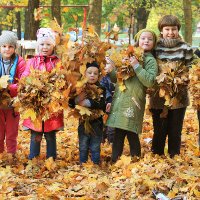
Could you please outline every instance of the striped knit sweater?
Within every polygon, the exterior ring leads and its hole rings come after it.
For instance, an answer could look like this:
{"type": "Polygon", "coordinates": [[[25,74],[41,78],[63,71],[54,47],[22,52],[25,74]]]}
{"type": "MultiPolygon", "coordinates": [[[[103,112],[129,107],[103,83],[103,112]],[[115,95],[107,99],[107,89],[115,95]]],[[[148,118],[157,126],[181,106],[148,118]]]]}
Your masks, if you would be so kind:
{"type": "MultiPolygon", "coordinates": [[[[180,39],[166,39],[160,38],[157,44],[157,46],[155,50],[156,59],[164,62],[168,62],[169,63],[173,61],[177,61],[182,63],[186,66],[190,67],[193,57],[193,51],[191,47],[180,39]]],[[[155,109],[163,109],[165,101],[164,98],[160,98],[158,92],[156,92],[150,95],[150,108],[155,109]]],[[[171,107],[168,109],[173,109],[182,108],[188,106],[189,104],[188,90],[187,86],[186,86],[184,91],[182,91],[180,103],[175,107],[171,107]]],[[[159,68],[160,70],[160,66],[158,66],[159,68]]]]}

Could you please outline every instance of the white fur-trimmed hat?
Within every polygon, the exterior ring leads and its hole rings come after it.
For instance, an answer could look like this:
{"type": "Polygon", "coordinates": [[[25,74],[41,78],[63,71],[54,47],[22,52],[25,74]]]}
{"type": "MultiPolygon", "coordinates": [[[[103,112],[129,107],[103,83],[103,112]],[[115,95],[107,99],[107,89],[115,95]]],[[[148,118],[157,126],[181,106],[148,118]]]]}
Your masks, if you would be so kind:
{"type": "Polygon", "coordinates": [[[38,44],[44,41],[45,40],[49,40],[47,41],[54,45],[55,47],[56,43],[55,35],[51,28],[41,28],[39,29],[38,30],[36,35],[37,37],[37,42],[38,44]]]}
{"type": "Polygon", "coordinates": [[[3,31],[0,37],[0,46],[7,44],[12,45],[15,47],[17,46],[17,42],[18,40],[17,36],[14,32],[10,31],[3,31]]]}

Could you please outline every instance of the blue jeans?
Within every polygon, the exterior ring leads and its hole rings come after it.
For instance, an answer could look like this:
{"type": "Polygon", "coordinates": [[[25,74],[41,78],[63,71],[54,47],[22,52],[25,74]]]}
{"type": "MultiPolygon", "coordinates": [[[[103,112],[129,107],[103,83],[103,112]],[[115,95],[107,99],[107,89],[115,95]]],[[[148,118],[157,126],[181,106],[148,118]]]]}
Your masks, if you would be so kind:
{"type": "Polygon", "coordinates": [[[83,124],[79,125],[78,131],[79,143],[79,149],[80,159],[80,163],[84,163],[87,162],[88,159],[89,149],[91,153],[91,159],[95,165],[100,163],[100,154],[101,144],[103,133],[103,121],[102,123],[97,121],[97,122],[92,123],[92,127],[94,131],[94,133],[86,134],[84,130],[84,126],[83,124]]]}
{"type": "MultiPolygon", "coordinates": [[[[30,153],[28,157],[29,159],[33,159],[35,157],[39,156],[40,152],[41,141],[43,136],[43,134],[42,132],[38,132],[31,130],[31,136],[30,149],[30,153]]],[[[53,157],[55,159],[57,155],[56,152],[56,131],[52,131],[50,132],[46,132],[45,131],[44,136],[46,140],[46,151],[47,153],[46,158],[53,157]]]]}

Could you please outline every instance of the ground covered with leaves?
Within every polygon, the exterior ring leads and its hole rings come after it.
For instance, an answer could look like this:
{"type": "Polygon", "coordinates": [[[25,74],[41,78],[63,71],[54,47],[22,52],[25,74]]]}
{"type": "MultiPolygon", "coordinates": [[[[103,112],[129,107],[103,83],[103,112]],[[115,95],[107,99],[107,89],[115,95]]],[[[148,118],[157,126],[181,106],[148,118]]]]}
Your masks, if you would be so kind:
{"type": "Polygon", "coordinates": [[[141,138],[142,150],[142,158],[138,160],[136,159],[130,160],[127,140],[124,150],[124,154],[116,164],[111,165],[109,161],[111,153],[111,146],[106,143],[102,145],[102,161],[101,166],[95,166],[90,162],[80,167],[79,162],[77,135],[77,122],[71,119],[66,121],[67,125],[64,131],[57,134],[58,157],[55,162],[51,159],[45,160],[46,150],[45,139],[42,140],[41,153],[40,157],[31,161],[27,159],[29,152],[30,135],[28,131],[20,131],[18,139],[18,151],[14,162],[9,154],[0,155],[0,199],[46,199],[51,199],[55,200],[60,199],[92,199],[124,199],[149,200],[153,199],[151,190],[156,189],[171,198],[178,195],[185,195],[188,200],[195,200],[200,199],[200,163],[198,141],[198,127],[196,113],[191,107],[187,111],[183,129],[182,140],[181,155],[177,156],[173,159],[167,156],[154,156],[150,151],[151,145],[149,141],[153,134],[151,116],[146,114],[141,138]]]}

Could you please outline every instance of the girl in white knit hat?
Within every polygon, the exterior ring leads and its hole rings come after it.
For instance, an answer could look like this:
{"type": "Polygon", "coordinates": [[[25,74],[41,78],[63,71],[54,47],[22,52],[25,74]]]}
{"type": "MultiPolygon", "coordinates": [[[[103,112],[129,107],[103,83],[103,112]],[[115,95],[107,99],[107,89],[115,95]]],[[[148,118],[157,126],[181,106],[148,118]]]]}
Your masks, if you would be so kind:
{"type": "MultiPolygon", "coordinates": [[[[9,75],[10,77],[9,82],[8,91],[11,97],[15,97],[17,94],[17,90],[18,82],[25,68],[25,62],[22,57],[16,54],[15,49],[16,51],[17,41],[17,37],[14,32],[8,31],[3,31],[2,35],[0,37],[0,77],[1,77],[5,75],[9,75]]],[[[15,112],[14,111],[13,107],[9,106],[10,107],[0,107],[0,153],[4,153],[4,144],[6,144],[6,148],[8,153],[10,153],[14,156],[16,152],[17,146],[18,127],[19,123],[19,114],[15,112]]]]}

